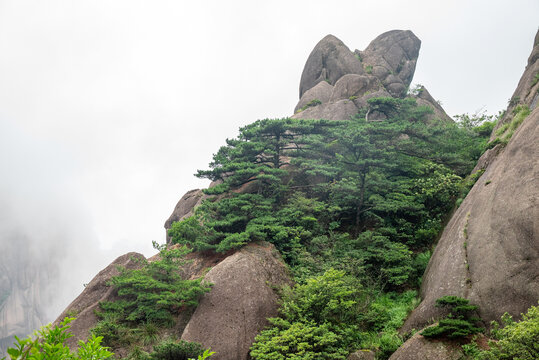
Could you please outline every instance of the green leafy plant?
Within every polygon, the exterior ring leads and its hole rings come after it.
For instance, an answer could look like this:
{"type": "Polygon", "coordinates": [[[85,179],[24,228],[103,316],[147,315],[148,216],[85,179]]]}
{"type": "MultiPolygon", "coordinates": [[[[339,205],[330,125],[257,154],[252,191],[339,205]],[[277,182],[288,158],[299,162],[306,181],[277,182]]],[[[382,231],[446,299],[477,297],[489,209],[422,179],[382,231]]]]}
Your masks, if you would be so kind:
{"type": "Polygon", "coordinates": [[[521,321],[514,321],[510,315],[506,313],[502,318],[502,322],[503,328],[500,328],[499,323],[493,322],[493,328],[491,332],[495,339],[489,342],[490,349],[482,352],[478,355],[478,359],[487,360],[507,360],[512,359],[531,360],[539,358],[539,306],[532,306],[522,317],[521,321]]]}
{"type": "Polygon", "coordinates": [[[251,350],[251,356],[255,359],[304,359],[308,358],[345,359],[357,340],[357,322],[361,305],[358,301],[360,293],[360,286],[351,278],[346,276],[344,272],[330,269],[321,276],[309,279],[302,285],[297,285],[293,290],[285,292],[282,306],[280,310],[282,317],[269,319],[272,327],[261,332],[256,338],[251,350]]]}
{"type": "Polygon", "coordinates": [[[75,319],[67,317],[58,325],[53,327],[50,325],[46,326],[35,332],[33,336],[23,339],[16,337],[16,342],[13,347],[7,349],[9,359],[18,360],[34,360],[57,359],[89,360],[100,359],[106,359],[112,357],[113,353],[109,352],[107,347],[101,345],[102,338],[94,335],[85,342],[79,340],[78,349],[73,353],[66,344],[66,340],[74,335],[69,333],[70,323],[75,319]]]}
{"type": "Polygon", "coordinates": [[[454,296],[445,296],[436,300],[436,307],[448,308],[450,312],[447,316],[439,321],[437,325],[429,327],[422,331],[421,333],[424,337],[433,338],[441,337],[456,338],[463,337],[484,331],[484,329],[476,325],[481,320],[473,315],[478,310],[477,306],[469,304],[469,300],[454,296]]]}
{"type": "Polygon", "coordinates": [[[371,65],[367,65],[365,68],[366,73],[368,74],[372,74],[373,68],[373,66],[371,65]]]}
{"type": "Polygon", "coordinates": [[[204,354],[204,350],[200,344],[195,342],[189,342],[182,340],[178,342],[171,340],[166,340],[158,345],[154,346],[154,351],[150,355],[150,360],[187,360],[201,356],[204,354]]]}

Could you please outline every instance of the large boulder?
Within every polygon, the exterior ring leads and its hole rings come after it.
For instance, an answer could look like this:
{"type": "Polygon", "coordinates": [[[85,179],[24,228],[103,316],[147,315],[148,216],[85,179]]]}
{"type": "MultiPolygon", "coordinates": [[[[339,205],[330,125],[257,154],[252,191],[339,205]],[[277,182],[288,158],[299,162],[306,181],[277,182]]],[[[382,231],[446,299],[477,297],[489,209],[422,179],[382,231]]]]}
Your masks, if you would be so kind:
{"type": "Polygon", "coordinates": [[[333,86],[326,81],[322,81],[310,89],[305,92],[296,106],[294,110],[294,114],[309,106],[315,101],[319,101],[321,103],[327,103],[330,99],[332,95],[333,91],[333,86]]]}
{"type": "MultiPolygon", "coordinates": [[[[328,35],[317,44],[311,53],[305,65],[302,75],[300,86],[300,99],[294,110],[293,118],[304,119],[350,120],[362,109],[368,109],[367,100],[375,96],[389,96],[402,98],[407,95],[407,90],[413,77],[419,52],[421,42],[410,30],[393,30],[379,36],[363,51],[355,50],[354,54],[338,39],[332,35],[328,35]]],[[[432,108],[434,114],[430,117],[451,121],[439,103],[434,100],[425,88],[416,98],[419,105],[426,105],[432,108]]]]}
{"type": "Polygon", "coordinates": [[[249,349],[253,342],[255,337],[268,323],[266,319],[277,314],[278,304],[278,297],[275,292],[275,288],[290,282],[287,270],[278,253],[272,245],[263,242],[249,244],[224,260],[210,270],[203,279],[213,284],[212,290],[203,296],[197,308],[186,327],[182,335],[183,340],[200,342],[205,348],[209,347],[217,353],[211,359],[220,360],[239,360],[248,359],[249,349]]]}
{"type": "Polygon", "coordinates": [[[292,118],[297,119],[315,119],[338,120],[350,120],[354,115],[358,113],[358,109],[355,104],[352,100],[347,99],[345,100],[340,100],[336,102],[332,102],[318,105],[310,107],[293,115],[292,118]]]}
{"type": "Polygon", "coordinates": [[[382,34],[372,41],[366,49],[362,52],[356,51],[361,57],[364,65],[374,75],[380,79],[386,88],[393,96],[400,97],[404,95],[406,90],[410,84],[414,74],[417,60],[419,53],[421,42],[410,30],[393,30],[382,34]]]}
{"type": "Polygon", "coordinates": [[[99,320],[95,313],[99,308],[99,303],[105,301],[115,301],[118,297],[117,293],[113,287],[106,285],[112,277],[119,275],[118,266],[124,267],[128,269],[132,269],[140,267],[140,262],[136,259],[144,259],[144,255],[134,252],[130,252],[119,257],[104,269],[97,274],[85,287],[83,291],[62,313],[53,324],[58,324],[66,317],[77,317],[71,324],[71,332],[73,336],[67,340],[67,344],[72,348],[76,346],[79,340],[85,341],[90,337],[89,330],[95,326],[99,320]]]}
{"type": "Polygon", "coordinates": [[[186,194],[185,193],[182,197],[178,202],[169,218],[166,221],[164,225],[166,232],[166,239],[167,243],[170,243],[170,238],[168,234],[168,230],[172,227],[172,223],[180,221],[192,215],[195,208],[197,206],[207,197],[200,189],[189,190],[186,194]]]}
{"type": "Polygon", "coordinates": [[[384,88],[376,77],[367,75],[347,74],[339,79],[335,84],[330,100],[335,102],[343,99],[358,98],[363,96],[367,93],[371,93],[384,88]]]}
{"type": "MultiPolygon", "coordinates": [[[[437,298],[447,295],[454,295],[467,298],[479,307],[479,314],[486,324],[498,319],[506,312],[517,318],[539,300],[539,212],[539,110],[536,106],[516,130],[505,149],[498,148],[483,155],[489,159],[480,162],[485,166],[484,172],[446,226],[424,275],[421,291],[422,302],[406,321],[402,331],[421,328],[439,315],[438,309],[434,306],[437,298]]],[[[525,74],[527,78],[529,68],[536,69],[538,60],[536,56],[536,62],[528,65],[525,74]]],[[[534,54],[539,46],[536,41],[534,54]]],[[[534,101],[531,96],[525,101],[534,101]]]]}
{"type": "Polygon", "coordinates": [[[447,341],[427,339],[418,333],[403,344],[396,352],[392,354],[389,360],[415,360],[419,359],[424,360],[458,360],[464,357],[460,344],[454,341],[447,341]]]}
{"type": "Polygon", "coordinates": [[[310,54],[306,63],[301,77],[300,86],[300,99],[304,93],[322,81],[327,81],[333,86],[341,76],[348,74],[362,74],[364,71],[360,61],[341,40],[332,35],[326,35],[315,47],[310,54]]]}

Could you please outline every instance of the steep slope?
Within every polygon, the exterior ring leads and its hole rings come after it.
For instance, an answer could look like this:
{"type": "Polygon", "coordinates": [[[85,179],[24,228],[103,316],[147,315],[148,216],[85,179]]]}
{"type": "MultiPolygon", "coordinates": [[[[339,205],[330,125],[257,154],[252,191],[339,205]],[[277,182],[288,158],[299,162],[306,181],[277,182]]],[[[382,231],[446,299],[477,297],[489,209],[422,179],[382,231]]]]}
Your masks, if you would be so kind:
{"type": "MultiPolygon", "coordinates": [[[[198,342],[218,352],[212,359],[247,359],[247,353],[257,333],[267,325],[267,318],[277,315],[278,299],[274,289],[290,283],[288,272],[274,246],[264,242],[251,244],[234,253],[193,252],[186,256],[187,263],[179,270],[186,279],[203,278],[214,286],[211,292],[203,296],[195,312],[185,309],[177,314],[174,327],[161,330],[159,338],[173,337],[198,342]]],[[[95,315],[99,308],[99,303],[105,301],[114,301],[119,299],[117,290],[108,284],[111,278],[119,274],[118,266],[133,269],[141,266],[137,259],[144,258],[140,253],[128,253],[119,257],[95,276],[85,289],[64,311],[54,323],[59,324],[66,316],[77,317],[71,324],[72,337],[66,342],[71,348],[75,348],[79,340],[89,339],[91,329],[95,327],[100,319],[95,315]]],[[[122,345],[112,349],[118,357],[127,357],[132,346],[122,345]]],[[[147,260],[152,261],[159,259],[159,254],[147,260]]],[[[146,346],[146,350],[151,352],[152,346],[146,346]]]]}
{"type": "Polygon", "coordinates": [[[539,296],[539,144],[539,109],[537,105],[539,84],[534,79],[539,75],[539,32],[527,66],[513,98],[518,98],[518,104],[511,104],[498,128],[512,121],[517,115],[513,110],[518,105],[529,108],[531,112],[514,132],[506,147],[499,145],[483,155],[479,163],[484,167],[484,172],[453,216],[443,233],[424,275],[421,291],[422,304],[411,314],[402,331],[421,328],[440,314],[434,304],[436,299],[445,295],[455,295],[467,298],[479,306],[480,315],[487,325],[491,320],[498,320],[503,313],[507,312],[516,317],[538,302],[539,296]]]}
{"type": "Polygon", "coordinates": [[[14,336],[24,337],[48,321],[43,304],[48,303],[47,285],[50,281],[49,276],[53,275],[55,269],[53,265],[48,263],[31,248],[19,246],[26,243],[23,235],[15,234],[2,234],[7,240],[2,247],[3,259],[0,265],[0,357],[4,355],[4,350],[14,342],[14,336]]]}

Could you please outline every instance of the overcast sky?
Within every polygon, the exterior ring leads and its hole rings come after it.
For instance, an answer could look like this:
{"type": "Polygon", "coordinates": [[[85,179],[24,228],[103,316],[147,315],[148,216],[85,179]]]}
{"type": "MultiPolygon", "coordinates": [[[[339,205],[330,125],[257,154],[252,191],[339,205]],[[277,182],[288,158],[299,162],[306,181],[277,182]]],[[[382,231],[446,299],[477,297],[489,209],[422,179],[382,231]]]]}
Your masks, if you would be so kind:
{"type": "MultiPolygon", "coordinates": [[[[165,241],[163,225],[181,196],[190,189],[207,186],[207,182],[193,177],[197,169],[205,168],[225,138],[236,136],[238,127],[262,118],[276,118],[291,115],[298,98],[300,76],[309,53],[320,39],[330,33],[341,39],[350,49],[364,49],[375,36],[392,29],[410,29],[423,41],[413,83],[421,83],[442,103],[449,115],[486,110],[492,114],[504,109],[524,69],[539,23],[539,0],[486,1],[379,1],[133,1],[49,1],[0,0],[0,229],[18,229],[43,247],[63,245],[63,256],[78,264],[82,271],[73,274],[76,295],[100,268],[128,250],[152,255],[151,240],[165,241]],[[88,243],[95,251],[81,246],[88,243]]],[[[0,245],[11,240],[6,236],[0,238],[0,245]]]]}

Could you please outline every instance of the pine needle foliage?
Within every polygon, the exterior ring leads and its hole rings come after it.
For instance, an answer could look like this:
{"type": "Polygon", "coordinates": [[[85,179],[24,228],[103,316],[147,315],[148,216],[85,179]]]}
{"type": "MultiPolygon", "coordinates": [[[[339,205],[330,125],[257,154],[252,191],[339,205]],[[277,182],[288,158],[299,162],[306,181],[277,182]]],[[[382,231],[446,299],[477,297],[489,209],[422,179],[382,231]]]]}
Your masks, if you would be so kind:
{"type": "Polygon", "coordinates": [[[450,312],[447,316],[439,321],[437,325],[428,328],[421,332],[424,337],[433,338],[442,337],[455,338],[464,337],[484,331],[484,329],[476,325],[481,320],[473,315],[478,309],[478,306],[469,304],[469,300],[454,296],[445,296],[436,300],[436,307],[448,308],[450,312]]]}
{"type": "Polygon", "coordinates": [[[109,285],[113,286],[117,291],[119,297],[117,301],[100,303],[100,310],[96,314],[102,319],[91,332],[97,335],[103,336],[107,345],[126,345],[139,342],[149,344],[156,340],[157,328],[174,326],[176,315],[183,310],[194,307],[198,304],[199,297],[210,290],[209,284],[203,284],[202,279],[185,280],[179,270],[186,262],[183,257],[190,251],[185,247],[173,249],[167,249],[165,245],[159,245],[154,242],[154,246],[159,252],[159,259],[154,261],[141,260],[141,268],[134,269],[119,268],[120,274],[111,278],[109,285]]]}

